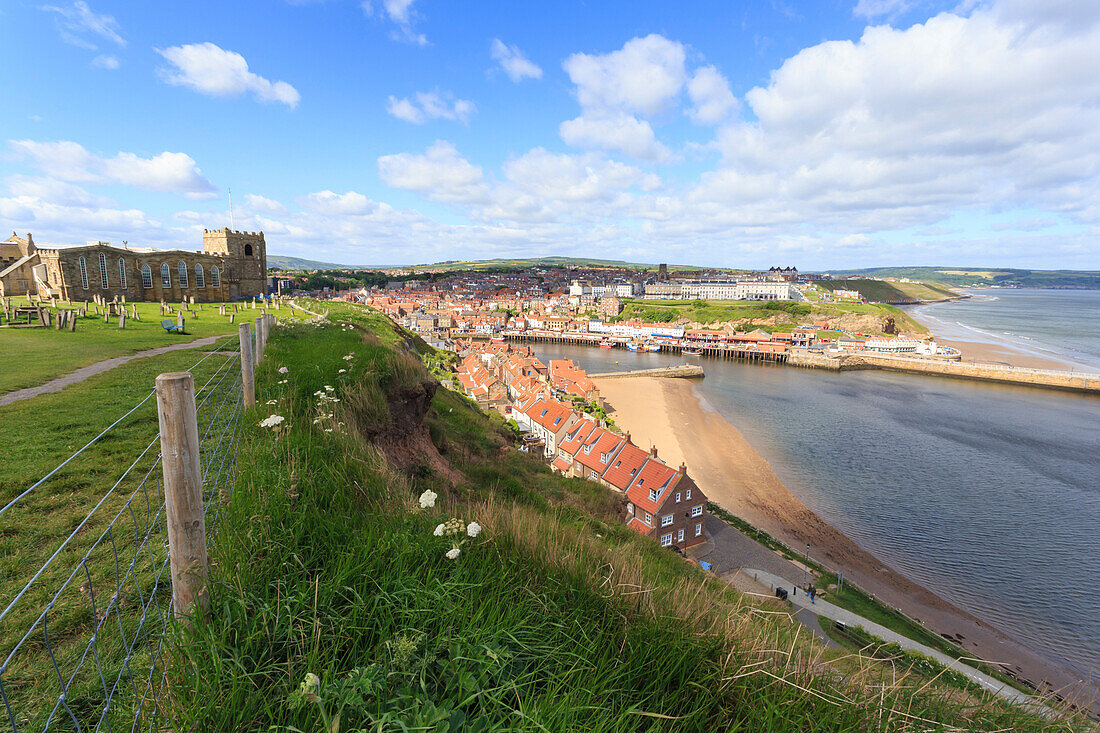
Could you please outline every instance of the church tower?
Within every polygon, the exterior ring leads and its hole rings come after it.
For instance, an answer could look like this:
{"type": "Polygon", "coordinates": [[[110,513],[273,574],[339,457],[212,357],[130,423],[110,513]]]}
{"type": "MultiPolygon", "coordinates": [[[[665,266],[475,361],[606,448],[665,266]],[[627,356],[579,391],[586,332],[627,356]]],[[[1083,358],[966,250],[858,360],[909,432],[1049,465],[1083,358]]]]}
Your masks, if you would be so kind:
{"type": "Polygon", "coordinates": [[[230,288],[230,298],[247,297],[265,294],[267,289],[267,275],[266,244],[263,232],[252,232],[234,231],[227,227],[216,230],[203,230],[203,252],[221,255],[226,258],[227,278],[230,288]]]}

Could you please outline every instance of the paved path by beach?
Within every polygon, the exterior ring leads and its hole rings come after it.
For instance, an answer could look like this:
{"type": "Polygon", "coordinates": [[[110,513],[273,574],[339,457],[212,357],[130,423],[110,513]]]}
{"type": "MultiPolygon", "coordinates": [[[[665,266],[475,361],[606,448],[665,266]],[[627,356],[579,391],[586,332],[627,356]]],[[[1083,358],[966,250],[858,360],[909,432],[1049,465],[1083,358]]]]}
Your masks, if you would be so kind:
{"type": "Polygon", "coordinates": [[[154,348],[128,355],[111,358],[82,367],[72,372],[40,385],[13,391],[0,396],[0,406],[2,406],[48,393],[56,392],[66,387],[83,381],[92,376],[103,373],[134,359],[158,355],[173,351],[198,348],[210,345],[228,335],[221,335],[200,338],[193,341],[154,348]]]}
{"type": "MultiPolygon", "coordinates": [[[[788,596],[793,607],[855,627],[860,626],[869,633],[887,642],[896,643],[904,649],[922,654],[965,676],[986,690],[1018,704],[1034,706],[1039,704],[1034,698],[988,675],[938,651],[918,643],[889,629],[820,598],[812,605],[805,593],[788,596]]],[[[741,572],[773,590],[778,586],[790,589],[796,584],[789,579],[758,569],[744,568],[741,572]]]]}

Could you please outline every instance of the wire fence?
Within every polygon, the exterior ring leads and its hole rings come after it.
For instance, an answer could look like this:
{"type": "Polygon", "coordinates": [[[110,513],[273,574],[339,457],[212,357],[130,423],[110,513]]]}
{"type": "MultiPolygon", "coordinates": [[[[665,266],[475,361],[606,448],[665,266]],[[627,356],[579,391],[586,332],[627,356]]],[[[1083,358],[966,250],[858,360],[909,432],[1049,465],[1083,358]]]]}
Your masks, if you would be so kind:
{"type": "MultiPolygon", "coordinates": [[[[0,574],[12,597],[0,597],[0,699],[12,731],[129,731],[162,729],[167,676],[165,635],[173,615],[164,491],[162,485],[156,392],[152,390],[109,426],[0,508],[0,534],[11,543],[29,528],[49,525],[38,546],[23,546],[5,555],[0,574]]],[[[228,498],[235,477],[240,420],[243,410],[239,339],[233,336],[189,367],[194,378],[207,537],[216,532],[220,508],[228,498]]]]}

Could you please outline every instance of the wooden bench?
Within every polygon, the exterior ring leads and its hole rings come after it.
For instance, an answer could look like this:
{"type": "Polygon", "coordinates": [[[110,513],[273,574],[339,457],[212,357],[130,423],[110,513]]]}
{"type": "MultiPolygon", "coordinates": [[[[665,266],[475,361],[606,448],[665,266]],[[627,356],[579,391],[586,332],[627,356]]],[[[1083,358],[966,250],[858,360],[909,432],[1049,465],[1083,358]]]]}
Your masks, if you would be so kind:
{"type": "Polygon", "coordinates": [[[173,321],[168,319],[160,321],[162,326],[167,332],[172,332],[183,333],[182,327],[173,321]]]}

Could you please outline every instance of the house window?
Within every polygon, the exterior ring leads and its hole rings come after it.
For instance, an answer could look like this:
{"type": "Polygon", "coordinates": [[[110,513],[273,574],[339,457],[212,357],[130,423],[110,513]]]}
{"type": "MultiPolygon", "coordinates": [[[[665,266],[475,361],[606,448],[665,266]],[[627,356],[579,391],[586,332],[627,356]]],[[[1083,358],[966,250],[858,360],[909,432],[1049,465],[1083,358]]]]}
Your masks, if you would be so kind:
{"type": "Polygon", "coordinates": [[[645,514],[645,523],[652,526],[652,517],[651,513],[647,512],[645,514]]]}
{"type": "Polygon", "coordinates": [[[195,269],[196,287],[201,288],[205,288],[205,279],[204,272],[203,268],[201,264],[196,264],[195,269]]]}
{"type": "Polygon", "coordinates": [[[188,273],[186,263],[181,260],[178,263],[179,284],[182,289],[188,287],[188,273]]]}
{"type": "Polygon", "coordinates": [[[684,541],[685,533],[683,529],[682,529],[677,532],[677,537],[676,541],[678,542],[682,542],[684,541]]]}
{"type": "Polygon", "coordinates": [[[682,493],[678,492],[675,495],[675,502],[678,503],[681,501],[681,494],[682,493]]]}
{"type": "Polygon", "coordinates": [[[687,489],[686,492],[685,499],[690,501],[691,497],[691,489],[687,489]]]}
{"type": "Polygon", "coordinates": [[[653,489],[651,489],[649,495],[650,500],[654,502],[658,502],[660,495],[660,491],[653,489]]]}
{"type": "Polygon", "coordinates": [[[662,527],[670,525],[673,523],[674,517],[673,515],[664,515],[661,519],[661,523],[662,527]]]}
{"type": "Polygon", "coordinates": [[[78,263],[82,287],[85,291],[89,288],[87,273],[86,261],[84,257],[80,257],[78,263]]]}
{"type": "Polygon", "coordinates": [[[162,263],[161,268],[162,287],[167,288],[171,288],[170,273],[170,269],[167,263],[162,263]]]}
{"type": "Polygon", "coordinates": [[[148,264],[144,264],[141,268],[142,287],[145,289],[150,289],[153,287],[152,282],[151,268],[148,264]]]}
{"type": "Polygon", "coordinates": [[[628,515],[629,515],[633,516],[634,512],[634,505],[628,501],[627,510],[628,515]]]}
{"type": "Polygon", "coordinates": [[[120,286],[123,290],[127,287],[126,276],[126,269],[125,262],[123,258],[119,258],[118,262],[120,286]]]}
{"type": "Polygon", "coordinates": [[[695,536],[700,536],[702,533],[702,523],[697,523],[695,526],[695,536]]]}
{"type": "Polygon", "coordinates": [[[98,259],[101,278],[101,288],[107,290],[109,287],[106,258],[104,252],[98,252],[98,259]]]}
{"type": "Polygon", "coordinates": [[[244,252],[245,256],[252,256],[253,254],[253,248],[251,244],[246,244],[244,248],[244,252]]]}
{"type": "Polygon", "coordinates": [[[661,536],[660,541],[661,546],[666,547],[672,544],[673,533],[669,533],[661,536]]]}
{"type": "Polygon", "coordinates": [[[211,271],[212,287],[220,287],[220,274],[219,269],[216,265],[211,267],[211,271]]]}
{"type": "Polygon", "coordinates": [[[702,516],[703,512],[703,505],[698,505],[700,506],[693,507],[691,511],[691,517],[697,517],[702,516]]]}

